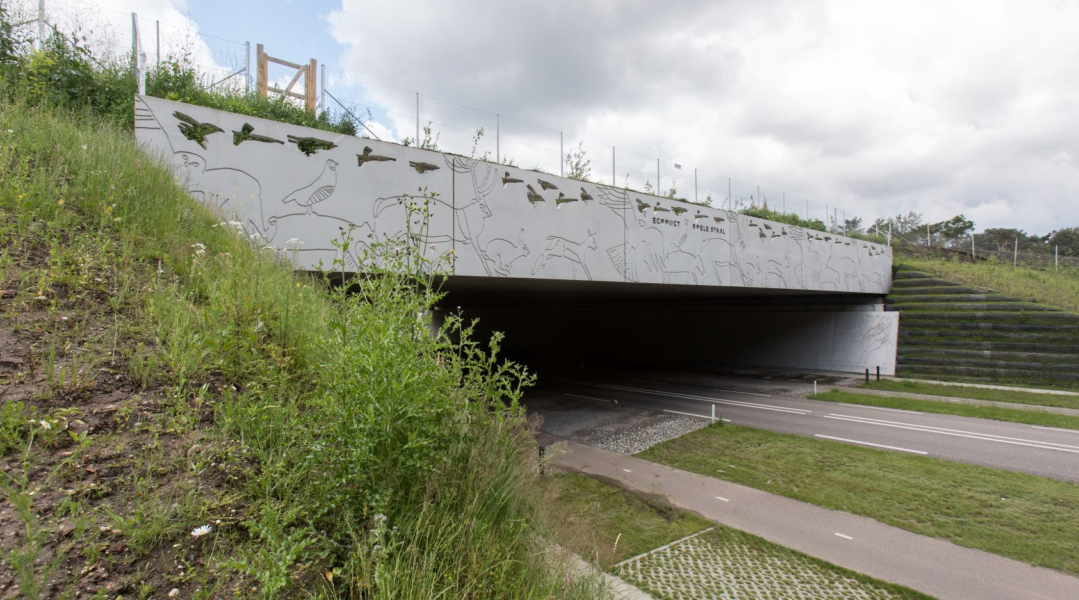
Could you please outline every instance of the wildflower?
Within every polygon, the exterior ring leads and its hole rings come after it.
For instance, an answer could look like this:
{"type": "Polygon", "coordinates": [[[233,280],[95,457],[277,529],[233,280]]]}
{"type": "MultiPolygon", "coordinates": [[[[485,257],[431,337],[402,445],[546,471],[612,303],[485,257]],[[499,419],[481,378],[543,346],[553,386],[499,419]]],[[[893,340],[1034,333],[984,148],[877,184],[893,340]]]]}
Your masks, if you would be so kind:
{"type": "Polygon", "coordinates": [[[212,527],[209,525],[203,525],[196,528],[191,532],[191,536],[196,538],[201,537],[212,532],[212,527]]]}
{"type": "Polygon", "coordinates": [[[82,150],[86,150],[88,146],[85,144],[84,143],[81,147],[82,150]]]}
{"type": "Polygon", "coordinates": [[[48,421],[44,420],[39,420],[39,424],[43,429],[48,430],[52,428],[52,426],[48,421]]]}
{"type": "Polygon", "coordinates": [[[64,201],[63,199],[59,199],[57,203],[57,205],[62,207],[64,205],[64,201]]]}
{"type": "Polygon", "coordinates": [[[436,248],[437,247],[433,244],[429,245],[429,247],[430,250],[435,250],[436,248]]]}
{"type": "Polygon", "coordinates": [[[196,255],[204,255],[206,246],[201,243],[196,243],[191,246],[195,249],[196,255]]]}
{"type": "Polygon", "coordinates": [[[15,132],[11,129],[9,129],[8,128],[7,133],[11,134],[15,132]]]}
{"type": "Polygon", "coordinates": [[[303,245],[303,242],[297,238],[291,238],[286,242],[286,246],[290,248],[295,249],[299,247],[297,246],[303,245]]]}

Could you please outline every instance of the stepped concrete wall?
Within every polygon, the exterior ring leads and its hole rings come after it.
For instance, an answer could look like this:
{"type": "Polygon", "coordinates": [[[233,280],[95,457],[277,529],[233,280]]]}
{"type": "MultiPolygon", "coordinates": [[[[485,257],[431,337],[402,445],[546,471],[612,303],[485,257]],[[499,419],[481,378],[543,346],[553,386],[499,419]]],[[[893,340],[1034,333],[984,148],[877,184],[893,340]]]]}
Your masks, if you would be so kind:
{"type": "MultiPolygon", "coordinates": [[[[883,296],[891,288],[891,248],[858,240],[599,184],[574,180],[459,156],[327,132],[145,96],[135,96],[135,136],[142,146],[168,163],[190,193],[274,247],[294,249],[299,269],[330,268],[338,258],[349,272],[362,270],[365,249],[370,241],[416,239],[430,258],[444,258],[452,278],[479,278],[502,281],[601,282],[626,286],[654,284],[716,289],[737,288],[765,295],[780,291],[883,296]],[[430,215],[427,229],[407,208],[423,201],[429,199],[430,215]],[[344,255],[331,243],[351,226],[354,243],[344,255]]],[[[843,348],[879,347],[865,361],[831,360],[827,364],[884,365],[894,363],[898,316],[886,312],[863,312],[828,316],[812,327],[773,317],[765,329],[787,331],[791,335],[770,345],[776,358],[771,363],[813,368],[823,356],[848,356],[843,348]]],[[[770,353],[765,345],[754,354],[770,353]]]]}

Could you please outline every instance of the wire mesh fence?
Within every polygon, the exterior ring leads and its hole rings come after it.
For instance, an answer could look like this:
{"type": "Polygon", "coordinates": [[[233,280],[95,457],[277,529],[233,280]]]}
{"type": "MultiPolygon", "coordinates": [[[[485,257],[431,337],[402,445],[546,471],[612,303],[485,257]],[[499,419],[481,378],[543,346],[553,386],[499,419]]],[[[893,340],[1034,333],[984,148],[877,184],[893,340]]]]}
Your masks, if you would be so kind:
{"type": "MultiPolygon", "coordinates": [[[[495,162],[733,210],[768,208],[774,212],[820,222],[832,231],[843,232],[856,215],[837,206],[739,180],[704,169],[580,138],[569,132],[559,131],[377,82],[323,65],[320,75],[320,108],[334,120],[346,117],[355,120],[360,135],[474,157],[495,162]]],[[[118,61],[131,60],[137,35],[148,68],[175,59],[195,67],[208,86],[244,91],[255,90],[252,44],[206,34],[178,12],[171,19],[155,20],[101,7],[84,0],[47,0],[43,14],[38,14],[39,2],[24,0],[16,5],[19,12],[64,32],[77,32],[97,56],[108,56],[118,61]]],[[[271,62],[266,68],[269,87],[285,88],[297,70],[271,62]]]]}

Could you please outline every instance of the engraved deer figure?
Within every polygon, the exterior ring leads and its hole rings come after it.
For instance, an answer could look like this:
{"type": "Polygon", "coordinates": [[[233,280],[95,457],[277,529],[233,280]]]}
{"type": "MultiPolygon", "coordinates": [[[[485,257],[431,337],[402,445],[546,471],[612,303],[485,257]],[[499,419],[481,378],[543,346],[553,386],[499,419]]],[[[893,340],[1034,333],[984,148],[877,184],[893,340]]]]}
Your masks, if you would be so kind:
{"type": "Polygon", "coordinates": [[[532,271],[532,275],[536,275],[540,270],[545,269],[548,261],[553,258],[564,258],[581,267],[587,279],[592,279],[584,260],[586,249],[595,251],[598,247],[595,234],[589,230],[587,237],[583,241],[576,243],[558,236],[550,236],[546,237],[548,244],[532,271]]]}

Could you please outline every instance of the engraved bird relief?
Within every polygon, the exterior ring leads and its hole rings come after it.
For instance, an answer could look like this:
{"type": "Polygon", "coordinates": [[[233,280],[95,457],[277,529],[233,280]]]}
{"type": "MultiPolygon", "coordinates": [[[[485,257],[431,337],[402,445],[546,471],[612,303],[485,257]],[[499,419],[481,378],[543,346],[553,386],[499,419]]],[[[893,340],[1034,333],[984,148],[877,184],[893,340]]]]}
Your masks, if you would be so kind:
{"type": "Polygon", "coordinates": [[[537,202],[545,202],[545,199],[539,194],[538,194],[530,184],[526,184],[527,194],[527,199],[534,207],[537,202]]]}
{"type": "Polygon", "coordinates": [[[424,162],[410,161],[409,163],[410,167],[414,168],[417,173],[423,174],[432,171],[437,170],[441,168],[436,165],[429,163],[424,162]]]}
{"type": "Polygon", "coordinates": [[[721,223],[725,221],[726,220],[722,217],[713,217],[713,220],[717,223],[721,223]]]}
{"type": "Polygon", "coordinates": [[[362,167],[366,162],[375,162],[396,161],[396,158],[382,155],[377,155],[373,154],[373,149],[368,146],[365,146],[362,154],[357,154],[357,159],[358,167],[362,167]]]}
{"type": "Polygon", "coordinates": [[[335,191],[337,180],[336,169],[339,163],[328,158],[322,171],[315,181],[310,184],[291,193],[283,199],[282,203],[294,202],[299,205],[306,207],[306,214],[312,214],[312,206],[329,198],[335,191]]]}
{"type": "Polygon", "coordinates": [[[651,208],[650,204],[643,202],[638,198],[635,198],[636,205],[637,211],[643,214],[647,208],[651,208]]]}
{"type": "Polygon", "coordinates": [[[523,183],[523,179],[512,177],[508,171],[505,171],[504,175],[501,179],[504,187],[511,183],[523,183]]]}
{"type": "Polygon", "coordinates": [[[772,227],[766,223],[764,223],[763,226],[765,229],[770,230],[772,229],[772,227]]]}
{"type": "Polygon", "coordinates": [[[580,199],[576,198],[565,197],[561,191],[558,197],[555,202],[556,202],[556,209],[561,207],[561,205],[578,201],[580,199]]]}
{"type": "Polygon", "coordinates": [[[676,216],[680,216],[685,213],[688,212],[688,209],[683,207],[672,207],[672,211],[676,216]]]}
{"type": "Polygon", "coordinates": [[[671,212],[670,209],[664,208],[657,202],[653,209],[653,211],[657,213],[660,212],[671,212]]]}
{"type": "Polygon", "coordinates": [[[183,113],[177,111],[172,115],[182,122],[178,126],[182,134],[189,140],[194,141],[200,145],[203,149],[207,149],[206,142],[206,137],[214,133],[223,132],[222,129],[213,124],[200,122],[193,118],[183,113]]]}
{"type": "Polygon", "coordinates": [[[555,185],[546,181],[539,179],[536,180],[540,185],[542,190],[552,190],[559,189],[555,185]]]}
{"type": "Polygon", "coordinates": [[[255,141],[265,143],[271,143],[284,144],[283,141],[258,134],[253,134],[254,127],[248,123],[244,123],[240,131],[232,131],[233,135],[233,141],[234,145],[239,146],[242,142],[249,141],[255,141]]]}
{"type": "Polygon", "coordinates": [[[580,196],[582,201],[585,202],[593,201],[593,197],[587,193],[585,189],[581,186],[581,194],[580,196]]]}
{"type": "Polygon", "coordinates": [[[337,144],[329,141],[311,137],[299,137],[291,135],[287,135],[287,140],[291,143],[296,144],[298,149],[307,156],[311,156],[321,150],[329,150],[337,147],[337,144]]]}
{"type": "Polygon", "coordinates": [[[702,213],[698,210],[695,214],[693,218],[696,219],[707,218],[708,215],[702,213]]]}

